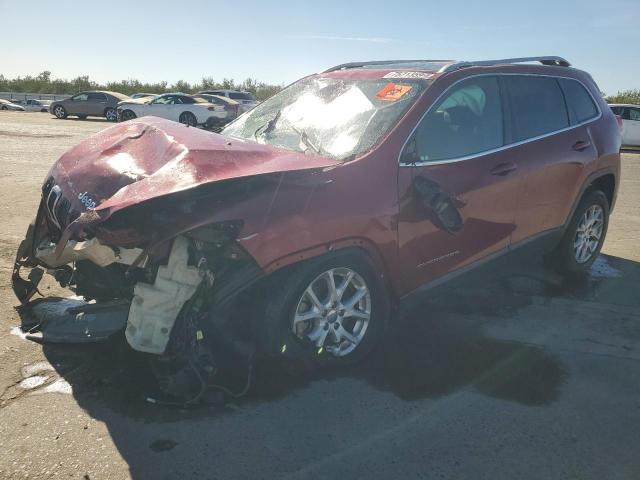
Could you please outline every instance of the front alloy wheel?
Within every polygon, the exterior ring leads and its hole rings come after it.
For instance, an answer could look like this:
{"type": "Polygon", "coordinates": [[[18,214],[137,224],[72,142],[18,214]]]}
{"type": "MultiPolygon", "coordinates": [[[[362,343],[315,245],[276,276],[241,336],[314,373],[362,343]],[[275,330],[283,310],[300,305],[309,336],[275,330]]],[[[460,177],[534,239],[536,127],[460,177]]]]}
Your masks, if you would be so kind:
{"type": "Polygon", "coordinates": [[[323,350],[336,357],[342,357],[348,355],[360,345],[366,334],[371,315],[371,295],[367,284],[359,274],[348,268],[335,268],[324,272],[314,279],[307,287],[299,300],[292,323],[292,331],[299,339],[311,341],[319,351],[323,350]]]}
{"type": "Polygon", "coordinates": [[[59,105],[55,107],[53,112],[56,117],[60,119],[62,119],[66,118],[67,114],[67,113],[64,107],[60,105],[59,105]]]}
{"type": "Polygon", "coordinates": [[[343,366],[359,361],[371,352],[385,331],[391,309],[390,298],[381,274],[369,256],[362,250],[354,248],[329,253],[282,269],[266,277],[253,292],[263,300],[256,303],[256,310],[254,315],[256,340],[260,351],[267,356],[283,356],[300,361],[307,366],[343,366]]]}

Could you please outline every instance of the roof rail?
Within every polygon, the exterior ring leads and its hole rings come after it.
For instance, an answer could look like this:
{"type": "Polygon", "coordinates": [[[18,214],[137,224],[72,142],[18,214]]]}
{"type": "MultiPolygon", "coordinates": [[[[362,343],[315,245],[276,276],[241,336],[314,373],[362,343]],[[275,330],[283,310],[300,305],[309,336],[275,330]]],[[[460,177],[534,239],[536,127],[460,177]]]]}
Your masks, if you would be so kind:
{"type": "Polygon", "coordinates": [[[457,62],[454,60],[445,60],[440,59],[436,60],[391,60],[375,61],[351,62],[342,64],[329,68],[321,73],[327,73],[335,71],[372,66],[380,65],[380,66],[400,64],[431,63],[438,63],[453,64],[457,62]]]}
{"type": "Polygon", "coordinates": [[[496,60],[468,61],[462,61],[451,63],[442,67],[439,71],[439,73],[444,73],[454,71],[463,68],[475,66],[488,66],[506,64],[513,64],[531,62],[539,62],[544,65],[569,67],[572,65],[566,59],[556,56],[539,56],[533,57],[512,58],[496,60]]]}

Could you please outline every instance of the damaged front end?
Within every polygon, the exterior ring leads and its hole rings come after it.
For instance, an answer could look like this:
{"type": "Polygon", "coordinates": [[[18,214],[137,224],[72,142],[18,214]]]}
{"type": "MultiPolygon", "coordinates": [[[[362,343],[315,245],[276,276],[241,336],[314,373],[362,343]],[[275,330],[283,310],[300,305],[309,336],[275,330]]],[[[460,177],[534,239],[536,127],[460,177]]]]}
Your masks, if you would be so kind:
{"type": "MultiPolygon", "coordinates": [[[[163,391],[173,398],[184,399],[214,379],[219,367],[218,354],[239,355],[228,324],[233,306],[238,296],[262,276],[262,271],[251,257],[235,242],[242,225],[240,221],[221,222],[185,230],[171,239],[161,232],[163,223],[181,224],[176,211],[182,212],[182,219],[190,217],[183,203],[159,215],[150,211],[149,206],[123,211],[109,221],[85,229],[68,239],[48,211],[45,198],[18,251],[12,277],[13,290],[25,309],[30,309],[30,331],[39,330],[42,342],[87,342],[103,340],[123,330],[128,344],[135,350],[153,355],[153,365],[163,391]],[[61,287],[67,287],[84,300],[56,301],[44,309],[42,301],[32,301],[45,272],[52,275],[61,287]],[[124,223],[130,224],[143,214],[147,219],[138,218],[137,228],[119,228],[124,223]],[[30,268],[28,278],[22,278],[21,272],[30,268]]],[[[251,354],[245,348],[242,361],[246,361],[251,354]]]]}

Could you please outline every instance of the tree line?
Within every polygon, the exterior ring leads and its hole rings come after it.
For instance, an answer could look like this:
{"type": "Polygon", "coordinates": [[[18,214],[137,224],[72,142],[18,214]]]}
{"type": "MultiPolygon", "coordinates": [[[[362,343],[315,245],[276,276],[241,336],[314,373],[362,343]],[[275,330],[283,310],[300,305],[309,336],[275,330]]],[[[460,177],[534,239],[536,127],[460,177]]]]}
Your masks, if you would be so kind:
{"type": "Polygon", "coordinates": [[[606,99],[608,103],[620,103],[629,104],[640,105],[640,89],[633,89],[629,90],[621,91],[615,95],[607,96],[606,99]]]}
{"type": "MultiPolygon", "coordinates": [[[[181,80],[171,84],[165,81],[152,83],[131,79],[105,83],[101,84],[92,80],[86,75],[70,79],[51,78],[51,71],[44,71],[36,76],[27,76],[10,79],[0,73],[0,91],[20,93],[73,94],[86,90],[106,90],[119,92],[128,95],[138,92],[159,94],[169,92],[195,93],[202,90],[225,89],[231,89],[252,92],[260,102],[268,98],[282,89],[284,85],[273,85],[258,81],[252,78],[248,78],[241,82],[225,78],[221,81],[217,81],[211,76],[203,77],[199,83],[191,83],[181,80]]],[[[640,89],[632,89],[618,92],[617,94],[606,96],[607,103],[621,103],[640,104],[640,89]]]]}
{"type": "Polygon", "coordinates": [[[195,93],[202,90],[223,89],[231,89],[252,92],[260,102],[281,90],[283,86],[264,83],[252,78],[248,78],[241,82],[225,78],[221,81],[217,81],[212,77],[203,77],[199,83],[191,83],[181,80],[171,84],[165,81],[150,83],[132,79],[103,83],[102,84],[92,80],[86,75],[70,79],[51,78],[51,71],[44,71],[36,76],[20,76],[9,79],[0,73],[0,91],[22,93],[73,94],[86,90],[105,90],[118,92],[128,95],[138,92],[159,94],[169,92],[195,93]]]}

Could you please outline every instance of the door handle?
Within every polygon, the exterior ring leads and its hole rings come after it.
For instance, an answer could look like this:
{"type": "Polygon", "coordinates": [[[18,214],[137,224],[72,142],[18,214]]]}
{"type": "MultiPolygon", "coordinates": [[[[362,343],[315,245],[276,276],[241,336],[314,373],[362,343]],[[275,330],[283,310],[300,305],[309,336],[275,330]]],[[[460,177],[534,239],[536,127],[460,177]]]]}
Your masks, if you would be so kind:
{"type": "Polygon", "coordinates": [[[491,175],[500,176],[504,176],[517,169],[517,165],[513,162],[506,162],[504,163],[500,163],[490,170],[491,175]]]}
{"type": "Polygon", "coordinates": [[[591,143],[588,141],[577,141],[572,147],[573,150],[581,152],[582,151],[590,147],[591,143]]]}

